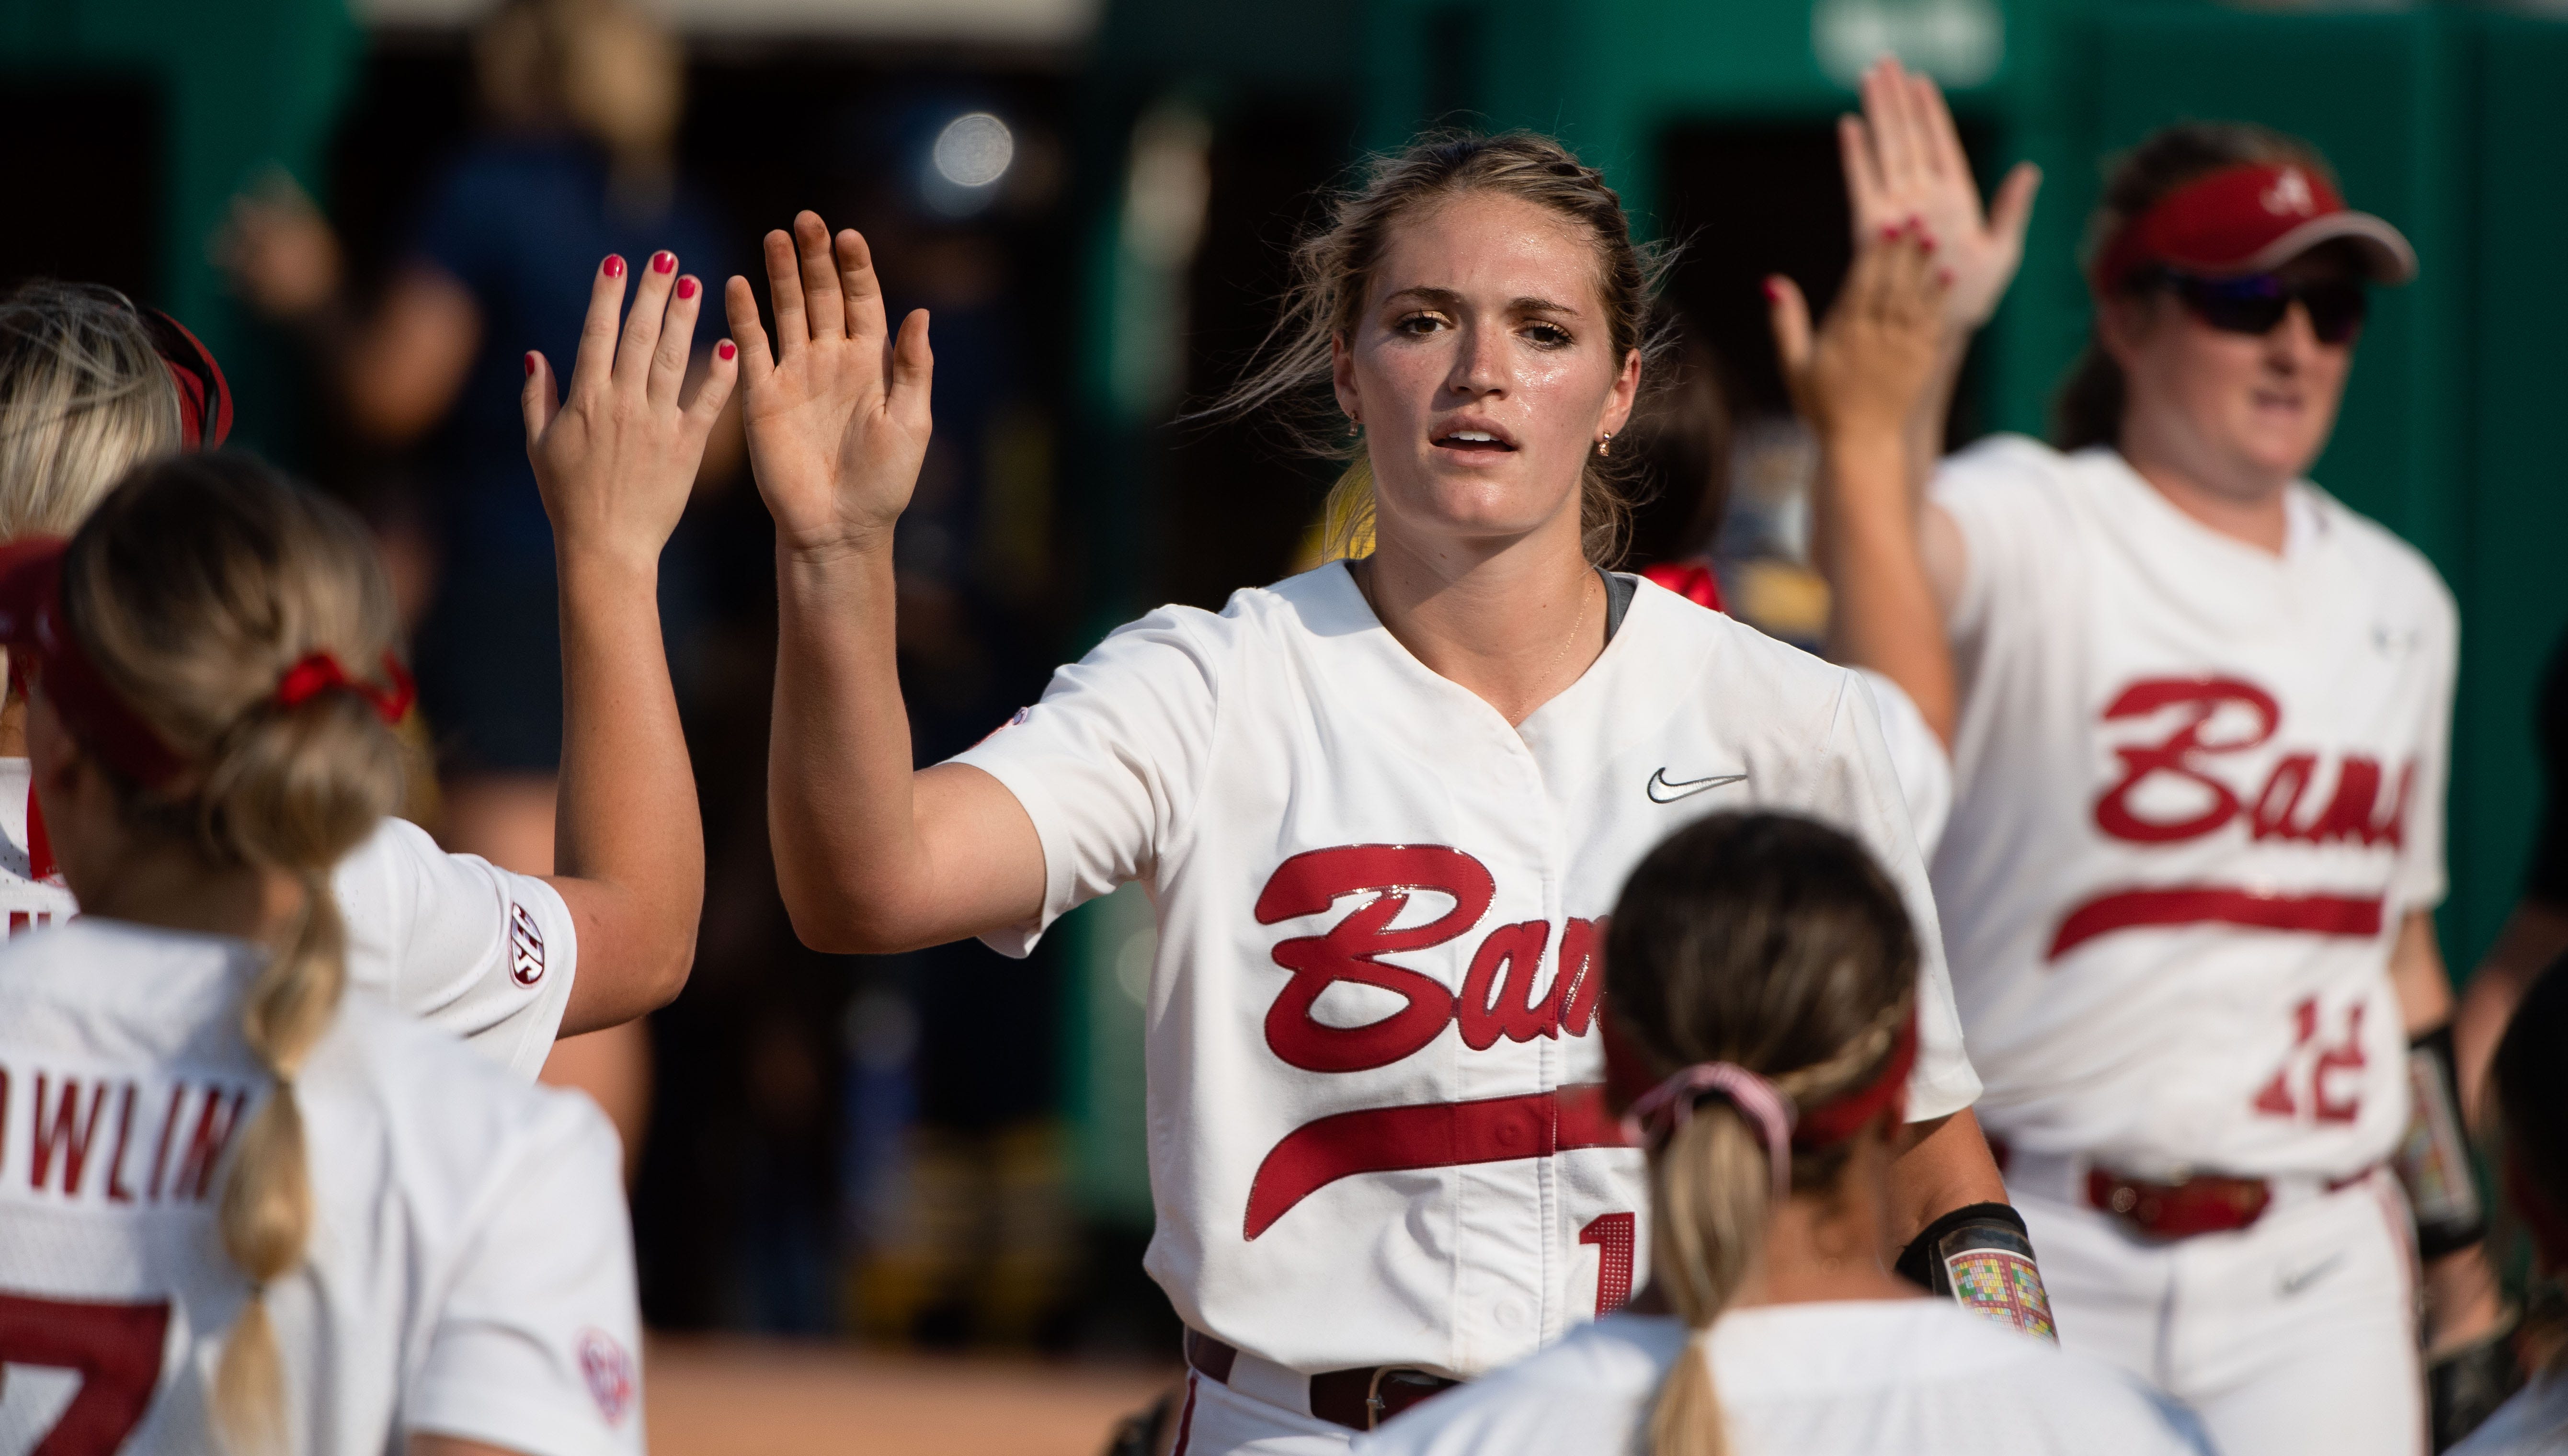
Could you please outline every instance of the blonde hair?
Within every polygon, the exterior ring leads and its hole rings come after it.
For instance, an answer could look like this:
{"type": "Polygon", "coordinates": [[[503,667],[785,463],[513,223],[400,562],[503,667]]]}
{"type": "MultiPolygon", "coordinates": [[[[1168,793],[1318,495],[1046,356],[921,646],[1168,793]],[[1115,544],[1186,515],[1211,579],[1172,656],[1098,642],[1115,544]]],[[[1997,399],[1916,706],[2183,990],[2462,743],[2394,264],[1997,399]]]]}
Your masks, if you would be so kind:
{"type": "Polygon", "coordinates": [[[177,449],[182,438],[178,392],[134,305],[110,288],[39,280],[22,285],[0,301],[0,541],[73,532],[110,487],[141,460],[177,449]]]}
{"type": "Polygon", "coordinates": [[[301,1264],[313,1221],[305,1133],[293,1080],[335,1015],[345,981],[345,930],[329,884],[330,872],[401,799],[403,749],[372,704],[350,691],[322,691],[288,708],[275,701],[280,678],[310,655],[326,652],[359,677],[378,673],[396,630],[392,597],[362,524],[341,506],[289,483],[246,455],[218,453],[170,457],[146,466],[103,499],[67,549],[62,586],[67,625],[106,681],[190,768],[163,789],[117,779],[126,820],[136,831],[184,841],[211,866],[252,866],[291,873],[304,891],[300,915],[248,988],[240,1014],[245,1041],[277,1083],[244,1130],[221,1194],[218,1221],[224,1251],[252,1280],[252,1297],[226,1337],[211,1392],[213,1424],[233,1451],[276,1450],[284,1440],[283,1370],[263,1292],[301,1264]]]}
{"type": "MultiPolygon", "coordinates": [[[[1630,1048],[1652,1081],[1703,1062],[1730,1062],[1760,1074],[1804,1109],[1867,1085],[1883,1073],[1913,1005],[1918,948],[1897,891],[1857,843],[1835,830],[1792,816],[1761,813],[1710,815],[1668,839],[1636,868],[1613,914],[1606,960],[1606,1015],[1619,1045],[1630,1048]]],[[[1664,1380],[1650,1423],[1650,1456],[1726,1456],[1730,1449],[1706,1340],[1712,1327],[1757,1269],[1776,1197],[1771,1161],[1758,1131],[1734,1101],[1705,1099],[1652,1154],[1651,1274],[1694,1335],[1664,1380]]],[[[1838,1189],[1868,1133],[1829,1146],[1791,1151],[1790,1180],[1795,1193],[1838,1189]]]]}
{"type": "MultiPolygon", "coordinates": [[[[1397,223],[1446,200],[1478,192],[1510,196],[1544,208],[1582,228],[1597,253],[1594,283],[1604,311],[1608,345],[1617,367],[1632,349],[1643,350],[1645,381],[1662,344],[1651,331],[1664,253],[1634,243],[1618,193],[1556,140],[1526,131],[1489,136],[1446,132],[1422,137],[1397,153],[1374,158],[1362,183],[1333,197],[1323,221],[1292,252],[1293,279],[1282,313],[1245,377],[1193,419],[1233,418],[1255,413],[1278,415],[1299,448],[1350,462],[1327,499],[1323,553],[1332,558],[1371,548],[1374,518],[1374,481],[1369,458],[1330,400],[1333,340],[1353,335],[1366,304],[1372,278],[1397,223]]],[[[1628,453],[1586,458],[1581,481],[1582,550],[1592,563],[1611,566],[1623,554],[1632,510],[1628,453]]]]}

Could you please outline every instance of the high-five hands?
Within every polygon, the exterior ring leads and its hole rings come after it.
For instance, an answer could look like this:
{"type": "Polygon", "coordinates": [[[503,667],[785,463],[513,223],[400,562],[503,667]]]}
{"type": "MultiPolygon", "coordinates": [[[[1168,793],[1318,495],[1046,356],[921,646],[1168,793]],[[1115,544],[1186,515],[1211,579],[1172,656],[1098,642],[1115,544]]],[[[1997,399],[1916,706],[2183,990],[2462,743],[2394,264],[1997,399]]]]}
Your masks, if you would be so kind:
{"type": "Polygon", "coordinates": [[[1805,299],[1790,279],[1778,275],[1766,281],[1770,322],[1783,375],[1797,412],[1826,445],[1872,440],[1895,445],[1934,379],[1953,289],[1938,240],[1915,222],[1881,228],[1864,241],[1824,322],[1814,337],[1805,299]]]}
{"type": "Polygon", "coordinates": [[[1840,118],[1839,141],[1857,250],[1889,228],[1916,220],[1938,244],[1938,260],[1952,277],[1944,299],[1946,324],[1954,330],[1974,330],[1990,318],[2021,262],[2024,238],[2041,178],[2038,166],[2020,162],[2005,176],[1984,216],[1976,183],[1949,111],[1935,83],[1886,57],[1867,71],[1862,82],[1863,116],[1840,118]]]}
{"type": "Polygon", "coordinates": [[[564,552],[601,550],[624,564],[651,570],[690,498],[710,433],[739,372],[731,343],[721,344],[692,401],[681,401],[703,289],[695,276],[679,273],[676,255],[662,250],[644,263],[632,308],[619,336],[617,321],[626,286],[626,263],[619,255],[606,258],[593,276],[592,295],[566,397],[560,399],[552,367],[540,353],[528,352],[521,399],[530,458],[544,503],[564,552]]]}
{"type": "Polygon", "coordinates": [[[766,235],[765,254],[778,336],[772,356],[749,281],[735,276],[727,286],[726,301],[745,376],[745,426],[754,473],[786,550],[824,553],[883,541],[911,497],[931,432],[930,395],[932,364],[926,311],[908,314],[895,340],[889,333],[882,293],[864,238],[850,228],[831,236],[819,216],[807,210],[797,215],[792,236],[781,230],[766,235]]]}

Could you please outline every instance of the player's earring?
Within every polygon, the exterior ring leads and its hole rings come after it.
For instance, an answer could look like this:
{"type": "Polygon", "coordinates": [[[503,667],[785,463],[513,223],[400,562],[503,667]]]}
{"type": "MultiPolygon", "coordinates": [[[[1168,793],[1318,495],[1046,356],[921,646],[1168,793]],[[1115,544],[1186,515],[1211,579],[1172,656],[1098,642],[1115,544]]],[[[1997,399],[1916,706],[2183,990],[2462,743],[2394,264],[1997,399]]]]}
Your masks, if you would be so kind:
{"type": "Polygon", "coordinates": [[[1610,442],[1614,436],[1610,432],[1603,435],[1598,440],[1596,446],[1596,453],[1601,458],[1610,456],[1610,442]]]}

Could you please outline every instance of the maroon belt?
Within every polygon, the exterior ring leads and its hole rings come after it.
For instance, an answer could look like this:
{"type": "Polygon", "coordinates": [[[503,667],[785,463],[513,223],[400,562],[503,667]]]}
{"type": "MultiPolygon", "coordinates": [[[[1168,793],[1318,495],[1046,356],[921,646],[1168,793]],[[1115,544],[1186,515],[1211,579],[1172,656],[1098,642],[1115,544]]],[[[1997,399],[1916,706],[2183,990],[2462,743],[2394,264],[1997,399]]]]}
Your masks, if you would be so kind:
{"type": "MultiPolygon", "coordinates": [[[[2199,1175],[2175,1183],[2156,1183],[2122,1177],[2100,1167],[2087,1173],[2086,1192],[2090,1206],[2116,1216],[2143,1234],[2162,1239],[2186,1238],[2202,1234],[2243,1230],[2255,1224],[2272,1201],[2272,1188],[2265,1179],[2199,1175]]],[[[2326,1184],[2331,1194],[2364,1180],[2370,1169],[2348,1178],[2326,1184]]]]}
{"type": "MultiPolygon", "coordinates": [[[[1362,1433],[1459,1382],[1407,1366],[1370,1366],[1322,1372],[1308,1376],[1308,1412],[1315,1417],[1362,1433]]],[[[1240,1351],[1228,1343],[1188,1327],[1183,1338],[1186,1364],[1205,1377],[1227,1384],[1240,1351]]]]}

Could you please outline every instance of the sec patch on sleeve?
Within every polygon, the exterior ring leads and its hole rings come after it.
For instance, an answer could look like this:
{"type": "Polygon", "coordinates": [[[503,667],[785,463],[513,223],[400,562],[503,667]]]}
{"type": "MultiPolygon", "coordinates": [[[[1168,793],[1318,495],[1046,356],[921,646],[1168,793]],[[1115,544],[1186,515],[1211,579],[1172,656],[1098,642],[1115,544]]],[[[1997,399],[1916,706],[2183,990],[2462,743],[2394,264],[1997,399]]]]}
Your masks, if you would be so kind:
{"type": "Polygon", "coordinates": [[[542,980],[545,968],[543,940],[532,915],[523,906],[512,901],[509,908],[509,945],[511,956],[511,975],[520,986],[532,987],[542,980]]]}
{"type": "Polygon", "coordinates": [[[582,1331],[577,1344],[577,1355],[583,1378],[601,1414],[609,1426],[619,1425],[632,1407],[636,1389],[635,1368],[630,1354],[617,1339],[601,1330],[592,1328],[582,1331]]]}

